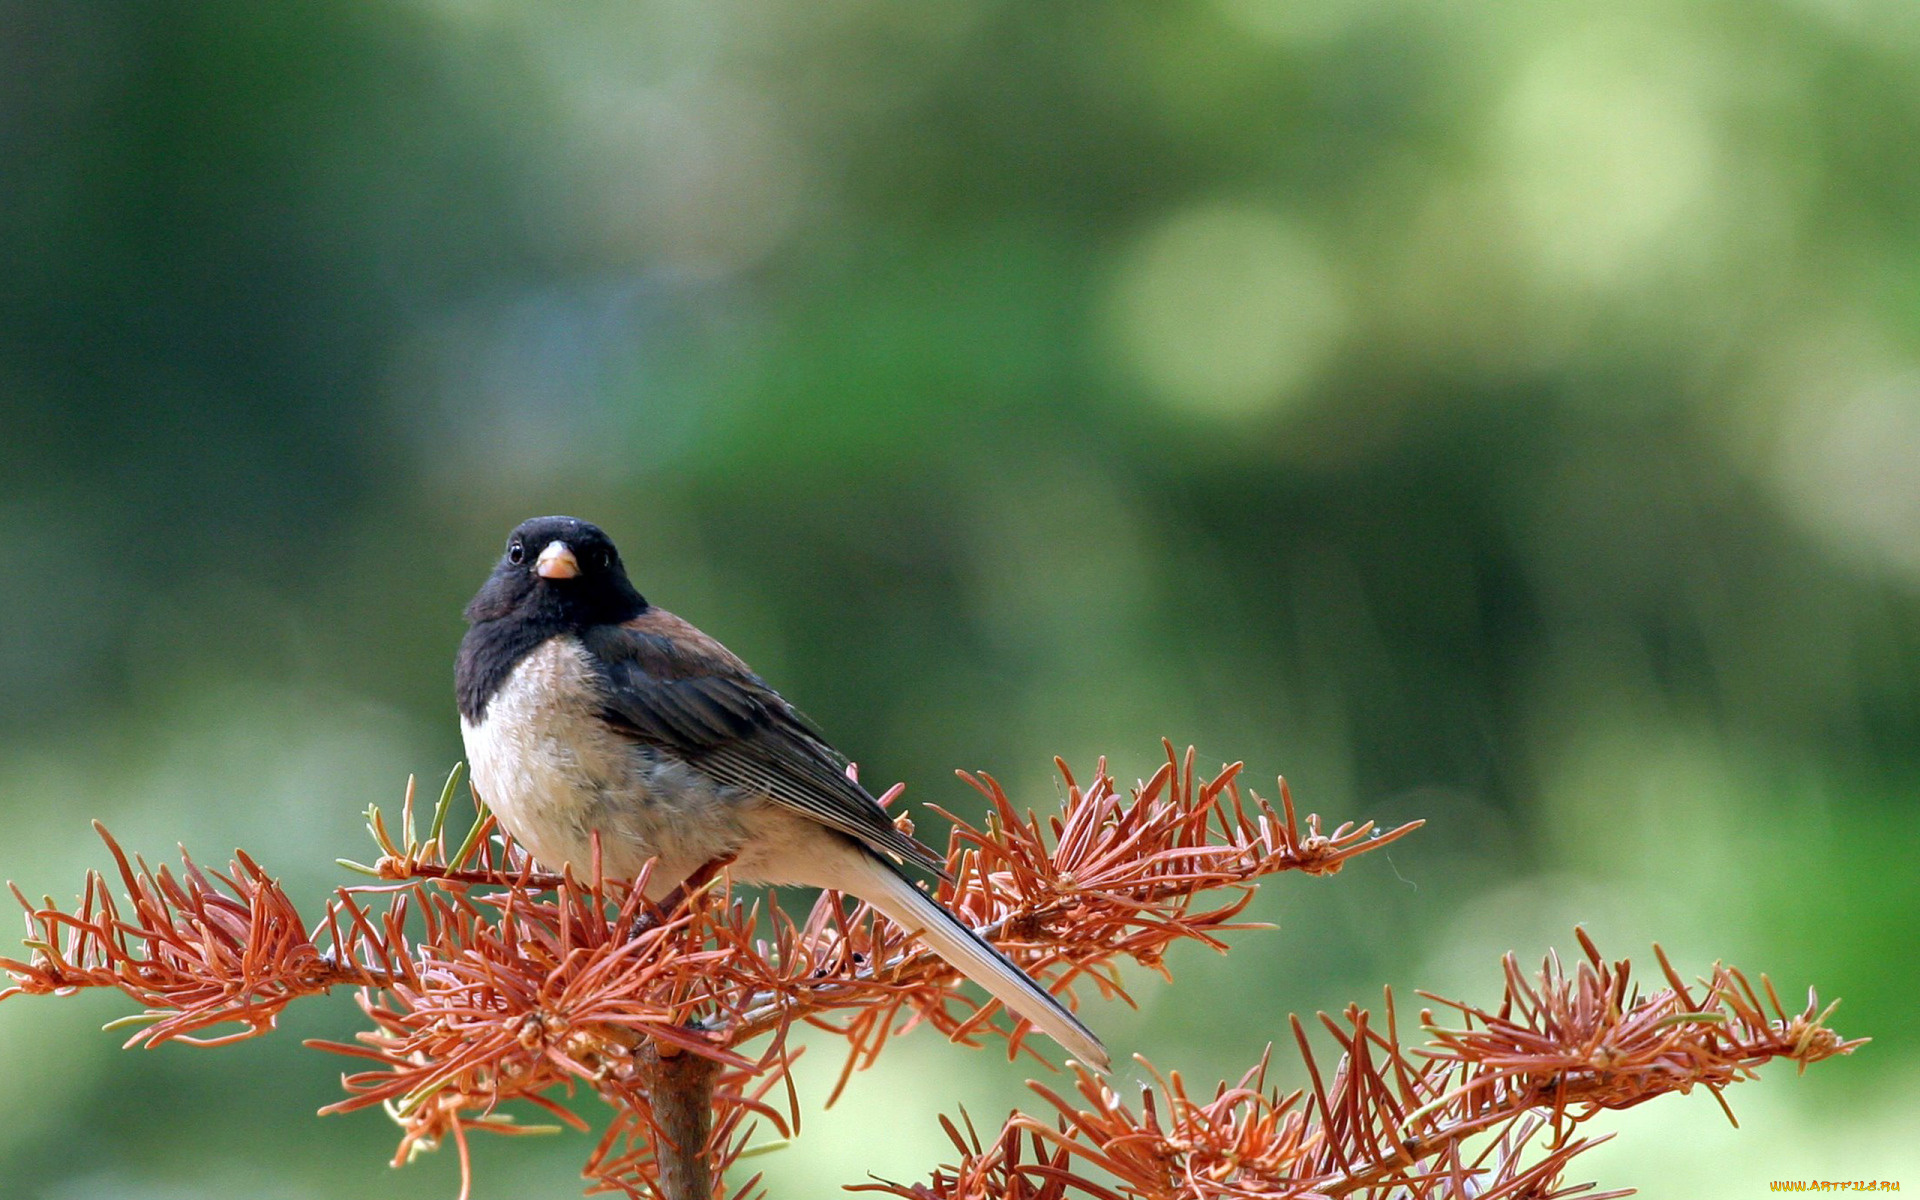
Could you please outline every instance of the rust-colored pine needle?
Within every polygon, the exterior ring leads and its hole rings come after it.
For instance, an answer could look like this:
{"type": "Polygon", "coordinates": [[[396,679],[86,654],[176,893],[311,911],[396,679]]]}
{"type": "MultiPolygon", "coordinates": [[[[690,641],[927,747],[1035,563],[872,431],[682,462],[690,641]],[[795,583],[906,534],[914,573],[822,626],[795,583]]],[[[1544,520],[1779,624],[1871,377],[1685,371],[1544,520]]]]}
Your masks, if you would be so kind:
{"type": "Polygon", "coordinates": [[[1341,1049],[1330,1071],[1318,1061],[1297,1018],[1292,1028],[1302,1067],[1302,1087],[1287,1093],[1267,1090],[1268,1060],[1200,1100],[1177,1073],[1162,1075],[1140,1059],[1155,1081],[1132,1105],[1104,1080],[1079,1068],[1072,1098],[1040,1083],[1029,1084],[1051,1112],[1049,1119],[1016,1113],[990,1143],[946,1128],[962,1156],[921,1184],[875,1184],[866,1189],[919,1200],[986,1200],[1012,1194],[1152,1200],[1250,1200],[1254,1198],[1551,1200],[1562,1196],[1602,1200],[1627,1194],[1562,1183],[1571,1159],[1605,1138],[1579,1138],[1575,1127],[1597,1114],[1699,1086],[1718,1093],[1775,1058],[1807,1065],[1859,1046],[1830,1031],[1816,999],[1790,1014],[1763,980],[1764,1002],[1738,971],[1717,964],[1696,991],[1684,984],[1658,947],[1654,948],[1667,986],[1642,997],[1632,988],[1629,964],[1605,962],[1584,931],[1575,931],[1585,957],[1571,973],[1551,954],[1537,975],[1526,977],[1508,955],[1505,994],[1491,1010],[1429,996],[1461,1017],[1461,1029],[1436,1028],[1432,1012],[1421,1013],[1431,1043],[1409,1050],[1399,1039],[1392,995],[1386,997],[1384,1028],[1357,1006],[1319,1021],[1341,1049]]]}
{"type": "MultiPolygon", "coordinates": [[[[446,831],[456,774],[419,837],[411,783],[395,829],[374,809],[367,816],[379,853],[368,883],[339,888],[310,928],[272,877],[243,852],[224,873],[201,869],[183,850],[178,871],[129,857],[103,828],[120,887],[94,872],[71,910],[13,891],[28,916],[27,959],[0,959],[14,996],[114,987],[140,1004],[130,1045],[216,1044],[266,1033],[289,1002],[342,985],[353,988],[369,1026],[350,1043],[309,1043],[354,1061],[332,1113],[381,1106],[402,1128],[395,1162],[452,1142],[468,1194],[470,1133],[524,1134],[589,1126],[565,1101],[591,1093],[612,1112],[586,1161],[589,1191],[666,1200],[747,1199],[758,1185],[724,1178],[760,1127],[791,1137],[800,1123],[788,1034],[803,1022],[843,1035],[848,1049],[839,1087],[899,1034],[922,1023],[966,1045],[1004,1038],[1008,1055],[1044,1055],[1024,1022],[1008,1025],[947,964],[866,908],[828,892],[801,919],[729,896],[724,876],[694,879],[664,912],[642,899],[645,883],[541,874],[482,811],[457,846],[446,831]]],[[[1284,1096],[1264,1092],[1265,1065],[1201,1103],[1171,1074],[1132,1111],[1096,1076],[1076,1071],[1077,1101],[1036,1085],[1053,1119],[1018,1116],[989,1141],[949,1123],[960,1163],[895,1194],[929,1198],[1361,1196],[1548,1198],[1565,1162],[1586,1145],[1568,1131],[1595,1111],[1698,1085],[1718,1092],[1775,1056],[1806,1063],[1848,1050],[1815,1007],[1788,1018],[1764,978],[1758,994],[1739,973],[1720,969],[1694,993],[1660,959],[1669,987],[1642,1003],[1630,994],[1625,964],[1605,965],[1588,945],[1586,962],[1524,981],[1509,963],[1507,996],[1488,1010],[1443,1001],[1462,1024],[1418,1052],[1401,1048],[1389,1003],[1384,1032],[1356,1008],[1329,1026],[1344,1051],[1330,1074],[1306,1058],[1310,1086],[1284,1096]]],[[[1289,870],[1321,876],[1414,830],[1301,819],[1282,780],[1278,808],[1242,789],[1236,764],[1205,780],[1169,743],[1165,765],[1133,789],[1118,788],[1101,763],[1085,786],[1063,764],[1064,806],[1045,819],[1018,807],[991,776],[962,775],[988,802],[983,821],[954,820],[940,899],[1070,1004],[1088,993],[1124,998],[1119,965],[1130,959],[1164,974],[1168,946],[1189,939],[1221,950],[1261,878],[1289,870]]]]}

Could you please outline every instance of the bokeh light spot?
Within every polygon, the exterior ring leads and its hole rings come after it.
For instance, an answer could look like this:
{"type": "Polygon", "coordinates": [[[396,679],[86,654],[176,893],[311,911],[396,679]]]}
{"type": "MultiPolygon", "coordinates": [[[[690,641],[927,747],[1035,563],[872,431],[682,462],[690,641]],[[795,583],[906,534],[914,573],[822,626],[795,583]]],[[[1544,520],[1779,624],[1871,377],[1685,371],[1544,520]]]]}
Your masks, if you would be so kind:
{"type": "Polygon", "coordinates": [[[1246,206],[1206,205],[1181,212],[1147,234],[1127,254],[1115,283],[1114,316],[1123,359],[1158,400],[1182,412],[1231,418],[1270,413],[1293,402],[1337,346],[1347,319],[1336,276],[1310,238],[1278,215],[1246,206]]]}
{"type": "Polygon", "coordinates": [[[1522,73],[1505,104],[1501,123],[1502,155],[1508,188],[1542,282],[1558,285],[1608,286],[1640,275],[1702,230],[1687,217],[1700,217],[1714,177],[1715,137],[1709,117],[1695,96],[1581,37],[1539,55],[1522,73]]]}
{"type": "Polygon", "coordinates": [[[1920,465],[1920,372],[1910,371],[1872,381],[1837,399],[1816,392],[1791,405],[1784,420],[1775,458],[1781,490],[1790,510],[1808,527],[1854,555],[1904,574],[1909,580],[1920,582],[1920,465]]]}

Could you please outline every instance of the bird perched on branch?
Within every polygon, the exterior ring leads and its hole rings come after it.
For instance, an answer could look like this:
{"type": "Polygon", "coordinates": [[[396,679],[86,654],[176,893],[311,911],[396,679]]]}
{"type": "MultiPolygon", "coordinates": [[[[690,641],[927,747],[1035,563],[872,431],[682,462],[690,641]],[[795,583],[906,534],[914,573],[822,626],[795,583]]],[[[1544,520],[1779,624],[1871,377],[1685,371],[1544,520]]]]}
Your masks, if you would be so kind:
{"type": "Polygon", "coordinates": [[[722,644],[675,615],[653,606],[632,586],[612,541],[593,524],[566,517],[542,517],[516,527],[492,573],[464,613],[470,625],[457,658],[456,691],[473,783],[507,831],[545,867],[589,872],[596,833],[606,877],[633,880],[649,859],[657,860],[645,890],[656,902],[697,871],[725,861],[743,881],[831,888],[861,899],[926,943],[942,958],[1088,1065],[1105,1071],[1109,1056],[1098,1038],[1046,990],[910,879],[905,863],[946,878],[943,859],[896,827],[878,801],[846,773],[846,761],[805,718],[722,644]]]}

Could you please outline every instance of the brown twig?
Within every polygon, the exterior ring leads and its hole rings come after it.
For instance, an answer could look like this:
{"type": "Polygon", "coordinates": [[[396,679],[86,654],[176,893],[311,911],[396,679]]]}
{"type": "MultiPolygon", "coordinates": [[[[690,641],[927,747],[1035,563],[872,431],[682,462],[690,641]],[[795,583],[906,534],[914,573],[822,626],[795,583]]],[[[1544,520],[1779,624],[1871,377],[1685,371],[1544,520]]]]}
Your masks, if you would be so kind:
{"type": "Polygon", "coordinates": [[[666,1200],[709,1200],[714,1193],[708,1139],[712,1124],[714,1081],[721,1067],[712,1058],[663,1048],[658,1042],[645,1042],[636,1053],[638,1072],[649,1101],[657,1133],[658,1187],[666,1200]]]}

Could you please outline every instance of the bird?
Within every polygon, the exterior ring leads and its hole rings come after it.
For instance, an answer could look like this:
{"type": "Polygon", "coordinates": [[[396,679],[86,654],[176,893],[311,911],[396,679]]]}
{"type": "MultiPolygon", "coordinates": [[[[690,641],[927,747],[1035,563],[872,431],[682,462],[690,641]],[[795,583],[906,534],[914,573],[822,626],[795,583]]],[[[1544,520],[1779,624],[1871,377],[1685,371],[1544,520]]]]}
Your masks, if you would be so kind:
{"type": "Polygon", "coordinates": [[[908,865],[947,878],[943,858],[898,828],[818,729],[727,647],[682,618],[649,603],[631,582],[614,543],[599,527],[574,517],[530,518],[512,530],[500,559],[463,613],[468,623],[456,661],[456,697],[472,785],[513,839],[549,870],[592,871],[596,839],[604,878],[632,881],[653,861],[643,892],[656,903],[696,873],[723,864],[743,882],[833,889],[868,903],[1086,1065],[1106,1072],[1110,1058],[1100,1039],[1055,997],[914,881],[908,865]]]}

